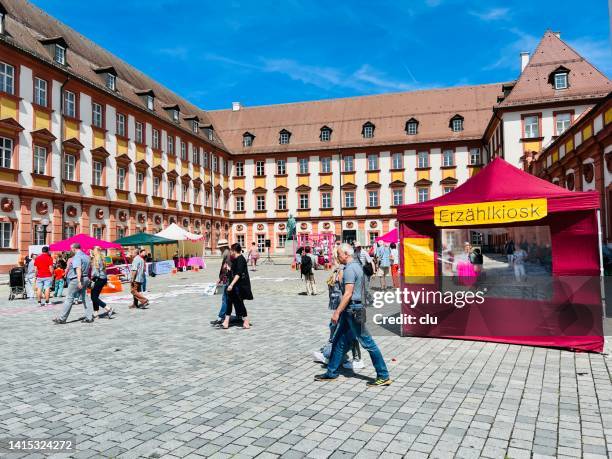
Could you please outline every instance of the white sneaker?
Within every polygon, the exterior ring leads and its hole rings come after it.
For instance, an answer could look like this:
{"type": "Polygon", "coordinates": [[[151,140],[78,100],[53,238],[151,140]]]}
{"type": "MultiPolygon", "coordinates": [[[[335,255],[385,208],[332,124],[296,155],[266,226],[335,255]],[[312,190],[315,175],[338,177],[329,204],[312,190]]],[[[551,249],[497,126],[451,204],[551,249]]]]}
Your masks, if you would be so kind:
{"type": "Polygon", "coordinates": [[[352,365],[353,370],[357,370],[362,369],[366,366],[365,365],[362,360],[353,360],[352,365]]]}
{"type": "Polygon", "coordinates": [[[313,359],[317,362],[321,363],[326,364],[328,363],[328,359],[324,357],[323,353],[319,351],[314,351],[312,355],[313,355],[313,359]]]}

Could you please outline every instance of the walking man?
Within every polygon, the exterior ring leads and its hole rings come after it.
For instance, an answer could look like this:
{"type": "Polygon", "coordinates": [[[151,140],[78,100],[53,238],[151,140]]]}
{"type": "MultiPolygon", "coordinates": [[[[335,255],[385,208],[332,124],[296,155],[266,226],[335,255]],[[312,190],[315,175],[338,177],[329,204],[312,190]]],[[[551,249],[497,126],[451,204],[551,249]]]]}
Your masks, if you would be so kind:
{"type": "Polygon", "coordinates": [[[306,295],[316,295],[316,291],[315,276],[314,271],[316,266],[317,260],[315,256],[311,252],[311,247],[307,246],[304,250],[302,257],[300,269],[305,279],[306,285],[306,295]]]}
{"type": "Polygon", "coordinates": [[[49,247],[45,246],[42,249],[42,253],[37,257],[34,262],[37,291],[39,306],[43,307],[43,293],[44,295],[46,306],[49,306],[49,301],[53,277],[52,273],[53,267],[53,260],[49,254],[49,247]]]}
{"type": "Polygon", "coordinates": [[[146,249],[140,249],[132,261],[131,270],[131,293],[133,296],[133,305],[129,308],[145,308],[148,306],[149,302],[145,296],[141,294],[143,285],[145,281],[145,274],[146,264],[144,258],[146,253],[146,249]]]}
{"type": "Polygon", "coordinates": [[[391,253],[390,249],[386,243],[379,241],[379,245],[376,250],[375,255],[377,259],[378,269],[378,275],[380,276],[380,280],[381,290],[386,290],[387,286],[387,276],[389,275],[391,263],[391,253]]]}
{"type": "Polygon", "coordinates": [[[211,321],[211,325],[220,326],[225,319],[228,297],[227,286],[228,286],[232,262],[230,253],[229,244],[226,239],[220,239],[217,243],[218,248],[221,253],[221,266],[219,274],[218,286],[222,289],[221,307],[218,314],[218,319],[211,321]]]}
{"type": "Polygon", "coordinates": [[[52,320],[56,324],[65,324],[75,300],[82,299],[85,312],[85,319],[81,322],[88,323],[94,322],[93,315],[93,308],[91,304],[86,301],[85,291],[89,285],[90,257],[81,251],[80,243],[72,243],[71,250],[74,254],[70,262],[66,276],[68,285],[67,290],[67,295],[63,305],[63,310],[60,316],[52,320]]]}
{"type": "Polygon", "coordinates": [[[366,311],[362,302],[362,296],[364,277],[362,266],[353,257],[353,249],[350,245],[345,243],[338,248],[338,261],[345,266],[342,281],[343,296],[338,307],[332,314],[331,321],[337,324],[337,330],[334,336],[332,350],[327,367],[327,373],[315,376],[315,381],[328,381],[335,380],[338,376],[338,371],[345,354],[355,337],[364,349],[368,351],[377,375],[376,380],[366,384],[371,387],[391,385],[388,371],[382,353],[367,330],[365,324],[365,315],[366,311]]]}

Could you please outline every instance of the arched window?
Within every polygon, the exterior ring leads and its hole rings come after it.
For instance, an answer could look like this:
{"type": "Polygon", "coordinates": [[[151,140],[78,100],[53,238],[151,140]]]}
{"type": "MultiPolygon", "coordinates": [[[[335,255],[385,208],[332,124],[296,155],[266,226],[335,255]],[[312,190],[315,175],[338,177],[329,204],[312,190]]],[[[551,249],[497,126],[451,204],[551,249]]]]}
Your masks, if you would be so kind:
{"type": "Polygon", "coordinates": [[[449,126],[453,132],[459,132],[464,130],[464,119],[461,115],[457,114],[451,118],[449,124],[449,126]]]}
{"type": "Polygon", "coordinates": [[[365,138],[373,138],[374,136],[375,125],[372,123],[368,121],[363,125],[362,130],[362,136],[365,138]]]}
{"type": "Polygon", "coordinates": [[[406,122],[405,129],[407,135],[416,135],[418,132],[418,128],[419,122],[415,118],[411,118],[406,122]]]}
{"type": "Polygon", "coordinates": [[[283,145],[285,144],[289,144],[290,140],[291,134],[288,130],[284,129],[282,129],[279,133],[279,144],[283,145]]]}

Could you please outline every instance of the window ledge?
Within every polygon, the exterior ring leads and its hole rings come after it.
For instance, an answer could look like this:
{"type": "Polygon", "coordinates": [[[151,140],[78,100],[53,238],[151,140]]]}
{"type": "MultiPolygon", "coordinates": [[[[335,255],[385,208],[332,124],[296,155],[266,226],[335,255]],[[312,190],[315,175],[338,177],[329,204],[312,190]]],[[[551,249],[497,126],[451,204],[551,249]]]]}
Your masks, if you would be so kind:
{"type": "Polygon", "coordinates": [[[38,110],[43,111],[49,114],[51,114],[53,113],[53,109],[46,106],[44,106],[37,104],[33,102],[32,105],[35,110],[38,110]]]}
{"type": "Polygon", "coordinates": [[[246,211],[242,210],[238,211],[240,210],[235,210],[231,212],[235,213],[233,214],[238,214],[243,215],[241,214],[246,214],[246,211]]]}
{"type": "Polygon", "coordinates": [[[107,129],[100,127],[94,126],[96,125],[91,125],[91,127],[92,131],[97,132],[95,131],[106,134],[108,132],[107,129]]]}
{"type": "Polygon", "coordinates": [[[79,181],[66,179],[64,177],[63,182],[64,184],[68,184],[80,186],[82,185],[82,182],[79,181]]]}
{"type": "Polygon", "coordinates": [[[261,210],[254,210],[255,215],[256,214],[260,214],[265,213],[268,211],[265,209],[261,210]]]}
{"type": "Polygon", "coordinates": [[[484,165],[483,163],[479,163],[477,164],[468,164],[467,167],[470,168],[483,167],[484,165]]]}
{"type": "Polygon", "coordinates": [[[418,171],[427,171],[431,170],[431,167],[429,166],[425,167],[416,167],[415,170],[418,171]]]}
{"type": "Polygon", "coordinates": [[[380,173],[380,169],[373,169],[371,170],[369,169],[365,171],[368,173],[380,173]]]}
{"type": "Polygon", "coordinates": [[[319,210],[320,211],[332,211],[333,209],[333,207],[329,207],[325,208],[324,207],[320,207],[319,210]]]}
{"type": "Polygon", "coordinates": [[[10,248],[0,248],[0,253],[19,253],[19,251],[18,249],[10,248]]]}
{"type": "Polygon", "coordinates": [[[456,169],[457,166],[455,165],[451,165],[449,166],[441,166],[440,169],[445,170],[456,169]]]}
{"type": "Polygon", "coordinates": [[[109,186],[103,185],[99,185],[91,184],[91,188],[94,189],[98,190],[107,191],[108,187],[109,186]]]}
{"type": "Polygon", "coordinates": [[[299,208],[296,210],[301,211],[311,211],[311,209],[309,208],[299,208]]]}
{"type": "Polygon", "coordinates": [[[275,209],[275,212],[287,212],[287,209],[275,209]]]}
{"type": "Polygon", "coordinates": [[[299,177],[305,177],[310,176],[310,173],[308,172],[304,173],[301,173],[295,174],[299,177]]]}
{"type": "Polygon", "coordinates": [[[356,206],[348,207],[345,206],[341,208],[344,210],[356,210],[357,208],[356,206]]]}
{"type": "Polygon", "coordinates": [[[34,178],[38,178],[42,179],[49,180],[49,181],[54,179],[54,176],[32,172],[31,175],[34,178]]]}
{"type": "Polygon", "coordinates": [[[334,173],[332,172],[319,172],[319,176],[330,176],[334,173]]]}
{"type": "Polygon", "coordinates": [[[79,118],[67,115],[64,114],[63,117],[65,121],[71,121],[79,124],[82,123],[82,119],[81,121],[79,118]]]}
{"type": "Polygon", "coordinates": [[[353,171],[342,171],[341,174],[344,175],[348,175],[355,174],[355,173],[354,169],[353,171]]]}
{"type": "Polygon", "coordinates": [[[243,179],[246,177],[243,175],[239,176],[233,176],[233,179],[243,179]]]}
{"type": "Polygon", "coordinates": [[[379,205],[377,206],[366,206],[366,209],[379,209],[382,207],[379,205]]]}
{"type": "Polygon", "coordinates": [[[530,142],[539,141],[543,141],[544,137],[524,137],[520,139],[520,142],[530,142]]]}
{"type": "Polygon", "coordinates": [[[0,91],[0,95],[4,98],[19,102],[23,99],[17,95],[2,91],[0,91]]]}
{"type": "Polygon", "coordinates": [[[404,172],[405,170],[405,168],[403,167],[401,168],[394,168],[390,169],[390,172],[404,172]]]}

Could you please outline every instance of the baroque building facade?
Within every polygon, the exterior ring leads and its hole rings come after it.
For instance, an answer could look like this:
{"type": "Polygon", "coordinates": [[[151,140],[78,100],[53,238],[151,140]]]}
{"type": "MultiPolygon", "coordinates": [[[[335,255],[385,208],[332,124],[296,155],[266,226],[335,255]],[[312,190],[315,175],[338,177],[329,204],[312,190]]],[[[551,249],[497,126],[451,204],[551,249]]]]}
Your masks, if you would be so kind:
{"type": "Polygon", "coordinates": [[[53,242],[79,232],[110,240],[140,231],[157,232],[172,222],[206,236],[206,249],[213,251],[219,238],[227,238],[247,244],[255,241],[262,251],[268,239],[272,253],[286,253],[286,221],[291,213],[297,220],[297,232],[306,235],[326,233],[345,240],[359,239],[364,244],[395,227],[395,207],[433,198],[451,191],[474,174],[492,157],[501,156],[520,167],[610,92],[610,81],[551,31],[546,33],[531,59],[523,55],[524,66],[518,81],[258,107],[243,107],[237,102],[229,109],[205,112],[24,0],[0,0],[0,270],[7,271],[34,245],[53,242]]]}

